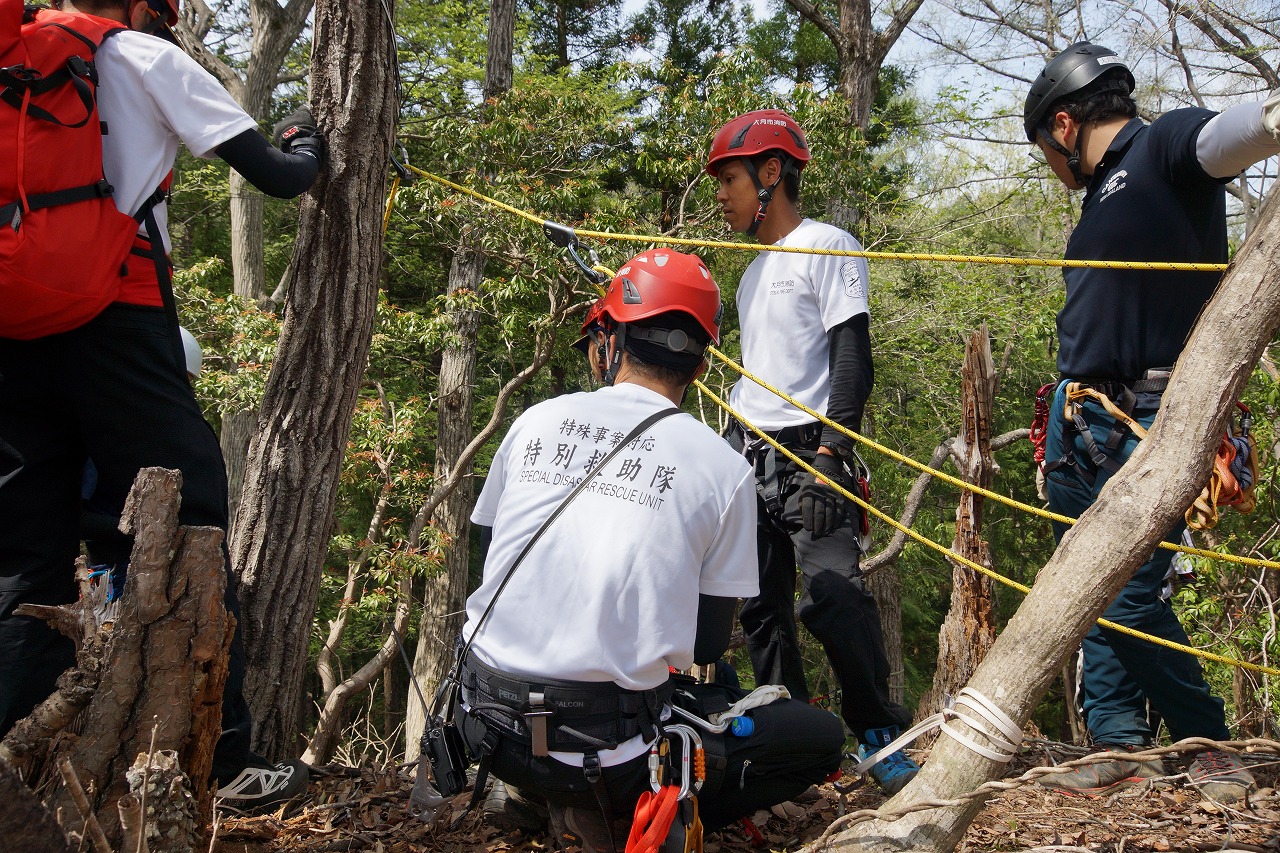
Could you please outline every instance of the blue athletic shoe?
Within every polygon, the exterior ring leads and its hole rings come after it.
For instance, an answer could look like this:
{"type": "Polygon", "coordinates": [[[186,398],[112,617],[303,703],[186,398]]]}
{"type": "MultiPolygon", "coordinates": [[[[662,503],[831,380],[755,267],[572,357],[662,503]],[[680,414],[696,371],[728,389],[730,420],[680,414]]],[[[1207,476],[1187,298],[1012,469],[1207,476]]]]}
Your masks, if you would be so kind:
{"type": "MultiPolygon", "coordinates": [[[[885,793],[891,796],[895,795],[913,779],[920,770],[919,765],[902,751],[898,750],[871,767],[870,773],[885,793]]],[[[858,752],[860,758],[865,759],[889,744],[901,733],[897,726],[883,728],[867,730],[860,739],[862,744],[858,752]]]]}

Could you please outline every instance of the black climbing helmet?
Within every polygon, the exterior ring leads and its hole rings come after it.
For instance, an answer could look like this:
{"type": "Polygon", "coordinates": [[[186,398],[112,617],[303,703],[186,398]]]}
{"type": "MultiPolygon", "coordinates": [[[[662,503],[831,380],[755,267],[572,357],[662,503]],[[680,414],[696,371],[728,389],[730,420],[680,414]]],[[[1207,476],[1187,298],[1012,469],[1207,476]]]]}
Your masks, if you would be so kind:
{"type": "Polygon", "coordinates": [[[1131,94],[1135,87],[1135,80],[1130,70],[1113,50],[1086,42],[1079,42],[1068,47],[1049,62],[1032,85],[1024,104],[1024,129],[1029,141],[1035,142],[1038,128],[1051,106],[1060,99],[1084,89],[1104,74],[1117,68],[1123,71],[1107,89],[1123,90],[1126,95],[1131,94]]]}

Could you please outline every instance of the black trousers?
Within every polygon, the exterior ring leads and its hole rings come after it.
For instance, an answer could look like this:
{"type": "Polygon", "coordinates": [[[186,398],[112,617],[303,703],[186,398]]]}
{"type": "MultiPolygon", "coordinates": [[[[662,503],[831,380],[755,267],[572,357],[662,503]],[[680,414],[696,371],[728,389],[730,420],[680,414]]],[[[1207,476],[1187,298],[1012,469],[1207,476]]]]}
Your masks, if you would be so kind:
{"type": "MultiPolygon", "coordinates": [[[[739,617],[744,630],[757,684],[785,685],[793,698],[808,701],[809,695],[799,644],[795,614],[823,647],[842,692],[842,717],[859,740],[867,730],[892,726],[909,727],[913,715],[889,697],[889,670],[878,606],[863,582],[859,566],[860,550],[855,528],[858,523],[857,507],[851,507],[846,522],[826,537],[817,538],[803,529],[797,492],[802,469],[767,444],[747,458],[756,466],[759,499],[757,531],[761,594],[744,602],[739,617]],[[802,589],[798,605],[796,601],[797,565],[800,570],[802,589]]],[[[782,443],[802,458],[813,458],[820,434],[814,428],[809,441],[792,443],[784,434],[782,443]]],[[[730,444],[742,449],[741,432],[730,435],[730,444]]]]}
{"type": "MultiPolygon", "coordinates": [[[[706,830],[713,831],[762,809],[790,799],[824,780],[840,766],[845,733],[837,716],[803,702],[784,700],[749,711],[756,729],[746,738],[700,731],[708,754],[709,776],[713,755],[725,755],[725,770],[709,780],[698,797],[700,816],[706,830]]],[[[557,804],[599,810],[596,797],[581,768],[567,765],[551,757],[539,758],[532,755],[529,747],[510,737],[502,737],[492,758],[491,772],[505,782],[557,804]]],[[[614,820],[632,818],[639,795],[650,789],[647,753],[622,764],[601,770],[614,820]]],[[[472,753],[477,755],[487,727],[482,718],[457,711],[464,739],[472,753]]]]}
{"type": "MultiPolygon", "coordinates": [[[[30,341],[0,340],[0,438],[22,457],[23,469],[0,488],[0,735],[52,692],[58,675],[75,662],[72,644],[38,620],[13,616],[13,609],[21,603],[60,604],[77,600],[74,564],[80,545],[81,484],[87,458],[98,469],[93,504],[118,516],[139,469],[156,465],[181,470],[183,477],[180,523],[228,528],[227,487],[224,464],[217,438],[202,414],[181,366],[174,364],[175,350],[164,309],[116,304],[79,329],[30,341]]],[[[227,558],[226,608],[238,619],[223,707],[223,736],[215,757],[214,774],[226,782],[247,761],[251,721],[243,696],[244,658],[235,581],[227,558]]]]}

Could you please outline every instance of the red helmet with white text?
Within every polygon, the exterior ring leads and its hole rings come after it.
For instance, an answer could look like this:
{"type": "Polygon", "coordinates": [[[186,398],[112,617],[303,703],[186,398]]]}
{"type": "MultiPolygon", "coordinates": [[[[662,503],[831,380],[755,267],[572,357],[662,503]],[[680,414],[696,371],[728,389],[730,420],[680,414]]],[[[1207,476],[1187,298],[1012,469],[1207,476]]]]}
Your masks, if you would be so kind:
{"type": "Polygon", "coordinates": [[[768,109],[749,112],[738,116],[726,123],[717,133],[712,142],[705,169],[713,177],[717,176],[724,161],[740,158],[748,158],[771,151],[777,151],[789,156],[794,162],[797,171],[803,168],[811,158],[810,152],[804,132],[790,116],[781,110],[768,109]]]}

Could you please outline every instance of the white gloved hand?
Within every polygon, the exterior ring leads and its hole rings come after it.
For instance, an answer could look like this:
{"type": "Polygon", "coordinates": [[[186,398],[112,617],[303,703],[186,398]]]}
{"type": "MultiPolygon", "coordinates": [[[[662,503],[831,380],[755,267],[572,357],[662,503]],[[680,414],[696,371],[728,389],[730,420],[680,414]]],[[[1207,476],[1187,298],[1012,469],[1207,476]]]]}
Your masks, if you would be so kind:
{"type": "Polygon", "coordinates": [[[1280,88],[1271,93],[1263,105],[1262,114],[1262,122],[1264,127],[1276,141],[1280,143],[1280,88]]]}

